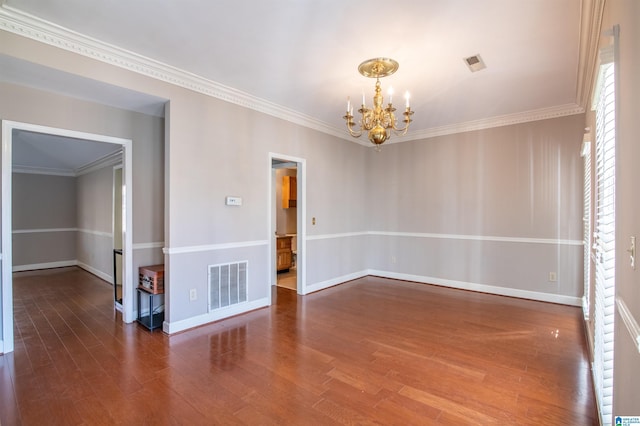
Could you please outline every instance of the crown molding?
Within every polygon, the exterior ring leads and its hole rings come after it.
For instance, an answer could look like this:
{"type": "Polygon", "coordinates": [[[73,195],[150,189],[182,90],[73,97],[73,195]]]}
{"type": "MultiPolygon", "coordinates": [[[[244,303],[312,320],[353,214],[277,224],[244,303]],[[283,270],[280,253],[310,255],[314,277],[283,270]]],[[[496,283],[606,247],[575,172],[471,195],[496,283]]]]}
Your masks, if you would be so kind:
{"type": "Polygon", "coordinates": [[[122,150],[118,150],[118,151],[108,154],[96,160],[77,168],[74,172],[76,176],[87,174],[106,167],[115,165],[122,164],[122,150]]]}
{"type": "Polygon", "coordinates": [[[0,29],[78,54],[121,68],[219,99],[329,134],[336,136],[343,136],[341,131],[326,123],[304,114],[205,78],[189,72],[73,31],[6,5],[2,4],[0,8],[0,29]]]}
{"type": "Polygon", "coordinates": [[[74,171],[70,169],[65,169],[51,168],[30,166],[20,165],[13,165],[12,169],[12,173],[34,174],[49,175],[53,176],[74,177],[76,176],[74,171]]]}
{"type": "MultiPolygon", "coordinates": [[[[342,128],[338,128],[310,116],[186,71],[73,31],[6,5],[0,3],[0,29],[146,76],[272,116],[289,122],[368,147],[373,147],[366,139],[362,140],[353,138],[342,128]]],[[[387,143],[396,143],[424,139],[465,132],[553,118],[585,112],[582,102],[578,104],[565,105],[432,128],[413,132],[401,137],[395,137],[387,143]]],[[[584,3],[599,3],[605,0],[583,0],[584,3]]]]}
{"type": "Polygon", "coordinates": [[[456,124],[431,128],[419,131],[412,132],[402,137],[396,138],[395,143],[413,140],[426,139],[435,137],[499,127],[556,118],[584,113],[586,109],[576,104],[566,104],[552,107],[493,117],[456,124]]]}
{"type": "Polygon", "coordinates": [[[605,0],[582,0],[580,6],[580,20],[579,52],[578,60],[576,96],[577,101],[580,106],[587,108],[590,100],[590,95],[592,90],[598,52],[599,39],[604,11],[605,0]]]}
{"type": "Polygon", "coordinates": [[[12,173],[37,174],[70,177],[76,177],[93,172],[100,169],[122,163],[122,151],[120,150],[113,153],[108,154],[98,159],[76,169],[65,169],[41,167],[37,166],[13,165],[12,169],[12,173]]]}

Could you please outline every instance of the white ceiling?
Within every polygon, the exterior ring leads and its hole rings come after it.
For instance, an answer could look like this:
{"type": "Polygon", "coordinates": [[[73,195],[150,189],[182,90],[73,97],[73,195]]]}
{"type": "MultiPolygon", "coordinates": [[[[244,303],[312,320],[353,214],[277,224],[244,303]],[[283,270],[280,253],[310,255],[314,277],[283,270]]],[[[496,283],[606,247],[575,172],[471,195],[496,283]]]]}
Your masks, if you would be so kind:
{"type": "Polygon", "coordinates": [[[157,116],[164,116],[164,105],[167,100],[153,96],[133,91],[94,80],[81,77],[5,55],[0,55],[0,81],[23,85],[89,101],[99,101],[99,103],[119,108],[124,108],[145,114],[157,116]]]}
{"type": "Polygon", "coordinates": [[[12,163],[14,171],[43,173],[61,175],[75,176],[85,168],[92,166],[96,161],[104,160],[121,151],[121,146],[110,143],[81,140],[61,136],[44,134],[21,130],[14,130],[12,137],[13,144],[12,157],[12,163]]]}
{"type": "MultiPolygon", "coordinates": [[[[5,5],[33,15],[76,32],[181,69],[314,118],[334,128],[343,130],[347,95],[358,101],[364,92],[370,105],[375,82],[358,74],[357,67],[363,60],[380,56],[393,58],[401,64],[397,73],[382,80],[383,94],[390,84],[398,95],[410,90],[414,121],[411,131],[419,131],[553,108],[577,106],[578,68],[580,41],[581,0],[405,0],[392,2],[375,0],[185,0],[181,1],[149,0],[123,1],[86,0],[5,0],[5,5]],[[462,58],[481,54],[487,68],[472,74],[462,58]]],[[[65,91],[63,79],[58,79],[57,91],[65,91]]]]}

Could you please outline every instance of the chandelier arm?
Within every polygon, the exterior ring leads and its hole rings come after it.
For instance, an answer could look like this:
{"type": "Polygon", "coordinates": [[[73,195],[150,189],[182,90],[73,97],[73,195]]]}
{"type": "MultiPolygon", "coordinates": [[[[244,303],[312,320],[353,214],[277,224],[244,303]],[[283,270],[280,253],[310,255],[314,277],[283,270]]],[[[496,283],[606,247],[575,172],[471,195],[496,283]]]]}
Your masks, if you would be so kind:
{"type": "Polygon", "coordinates": [[[401,136],[406,134],[409,128],[410,124],[413,120],[409,117],[415,113],[409,109],[411,108],[407,108],[403,114],[405,118],[404,118],[403,122],[406,123],[405,127],[401,128],[397,128],[395,122],[395,120],[392,127],[394,131],[395,134],[401,136]]]}
{"type": "Polygon", "coordinates": [[[408,125],[403,128],[399,129],[395,128],[392,130],[394,130],[394,134],[398,136],[402,136],[406,134],[408,131],[409,126],[408,125]]]}
{"type": "Polygon", "coordinates": [[[348,120],[347,123],[347,127],[349,132],[352,137],[356,137],[356,138],[361,136],[363,132],[362,129],[358,131],[354,131],[352,127],[354,123],[350,120],[348,120]]]}

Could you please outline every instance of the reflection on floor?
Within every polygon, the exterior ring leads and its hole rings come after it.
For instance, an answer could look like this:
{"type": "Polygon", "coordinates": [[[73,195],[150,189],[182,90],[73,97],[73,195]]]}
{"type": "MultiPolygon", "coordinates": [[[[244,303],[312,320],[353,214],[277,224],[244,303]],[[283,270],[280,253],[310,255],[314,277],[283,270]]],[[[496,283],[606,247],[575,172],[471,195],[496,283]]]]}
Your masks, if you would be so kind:
{"type": "Polygon", "coordinates": [[[294,290],[297,290],[297,273],[296,269],[291,269],[286,272],[282,272],[277,274],[277,284],[278,286],[294,290]]]}

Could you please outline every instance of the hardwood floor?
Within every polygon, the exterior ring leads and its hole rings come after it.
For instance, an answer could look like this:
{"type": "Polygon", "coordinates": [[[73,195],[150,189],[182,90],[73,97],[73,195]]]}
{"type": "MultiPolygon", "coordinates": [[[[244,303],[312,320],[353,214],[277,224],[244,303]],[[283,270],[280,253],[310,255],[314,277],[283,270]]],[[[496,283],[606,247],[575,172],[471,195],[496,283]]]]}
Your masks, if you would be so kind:
{"type": "Polygon", "coordinates": [[[4,425],[183,424],[187,425],[236,424],[259,425],[391,424],[510,425],[597,425],[597,421],[580,309],[372,277],[363,278],[304,297],[284,288],[274,288],[274,306],[171,336],[122,323],[120,314],[114,311],[112,286],[79,269],[66,268],[36,273],[14,274],[15,352],[0,356],[0,423],[4,425]]]}

